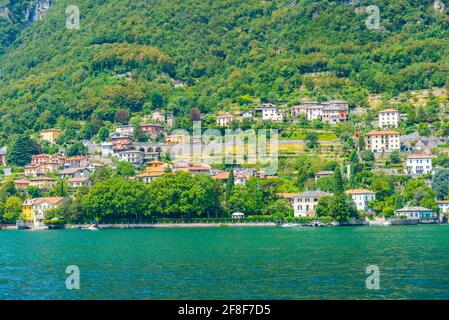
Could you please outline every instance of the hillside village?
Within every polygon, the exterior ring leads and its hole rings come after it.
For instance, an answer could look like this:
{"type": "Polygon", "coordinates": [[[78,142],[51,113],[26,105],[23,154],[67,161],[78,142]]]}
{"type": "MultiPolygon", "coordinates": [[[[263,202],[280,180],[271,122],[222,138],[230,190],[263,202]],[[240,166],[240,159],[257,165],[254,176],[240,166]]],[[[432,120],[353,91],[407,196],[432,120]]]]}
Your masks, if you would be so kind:
{"type": "MultiPolygon", "coordinates": [[[[393,103],[385,103],[386,107],[370,108],[350,107],[347,102],[339,100],[315,101],[305,99],[299,103],[291,105],[261,104],[252,108],[225,111],[212,115],[201,115],[198,110],[191,110],[191,121],[203,121],[205,128],[225,129],[278,128],[280,133],[279,148],[279,169],[277,175],[266,175],[258,164],[210,165],[202,162],[196,163],[189,159],[172,161],[169,149],[179,144],[191,142],[189,135],[172,134],[178,122],[175,116],[162,109],[157,109],[140,118],[140,123],[130,123],[126,117],[90,140],[64,140],[65,131],[57,127],[43,130],[36,136],[24,135],[0,149],[0,161],[3,167],[0,195],[2,223],[14,225],[18,221],[24,225],[43,228],[50,219],[68,222],[108,219],[101,211],[113,209],[102,203],[99,208],[88,210],[89,205],[83,202],[93,194],[103,196],[109,186],[108,179],[119,179],[125,188],[146,188],[157,195],[164,187],[168,193],[177,176],[199,177],[185,191],[191,191],[207,182],[214,190],[211,200],[203,191],[204,201],[212,204],[207,208],[194,207],[178,212],[157,208],[147,211],[152,206],[175,206],[184,201],[183,194],[168,199],[150,197],[156,204],[144,203],[138,217],[184,219],[213,217],[231,218],[233,212],[243,213],[238,217],[307,221],[321,220],[327,222],[345,223],[356,220],[376,224],[391,220],[411,220],[415,223],[434,223],[447,222],[449,203],[449,160],[447,138],[449,131],[447,121],[428,123],[417,119],[411,124],[412,108],[405,113],[393,103]],[[68,213],[75,203],[79,208],[75,218],[68,213]],[[336,213],[342,204],[346,213],[336,213]]],[[[435,97],[429,94],[430,100],[426,103],[444,111],[445,96],[435,97]]],[[[121,212],[111,212],[109,218],[130,218],[123,208],[121,212]]],[[[133,206],[133,201],[146,202],[150,199],[125,199],[122,207],[133,206]]],[[[447,116],[440,112],[441,119],[447,120],[447,116]]]]}

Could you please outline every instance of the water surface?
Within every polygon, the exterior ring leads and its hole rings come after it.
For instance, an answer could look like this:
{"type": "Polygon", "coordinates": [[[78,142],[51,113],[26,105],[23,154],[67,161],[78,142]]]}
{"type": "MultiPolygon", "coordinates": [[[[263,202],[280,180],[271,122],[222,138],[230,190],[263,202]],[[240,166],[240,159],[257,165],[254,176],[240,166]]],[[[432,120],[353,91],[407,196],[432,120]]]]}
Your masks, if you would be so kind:
{"type": "Polygon", "coordinates": [[[75,230],[47,231],[0,231],[0,299],[383,299],[449,299],[449,225],[420,226],[313,228],[232,228],[206,229],[152,229],[87,231],[75,230]],[[81,273],[81,290],[66,290],[66,268],[69,264],[78,266],[81,273]],[[377,265],[380,270],[380,290],[368,290],[364,284],[368,276],[365,272],[368,265],[377,265]]]}

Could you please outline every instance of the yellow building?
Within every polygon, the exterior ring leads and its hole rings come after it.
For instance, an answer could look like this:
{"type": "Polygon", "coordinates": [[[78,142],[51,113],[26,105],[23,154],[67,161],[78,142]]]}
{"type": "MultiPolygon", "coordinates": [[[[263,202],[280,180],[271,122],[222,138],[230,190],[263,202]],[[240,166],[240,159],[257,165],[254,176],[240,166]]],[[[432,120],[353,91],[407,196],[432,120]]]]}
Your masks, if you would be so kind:
{"type": "Polygon", "coordinates": [[[58,129],[49,129],[47,130],[42,130],[40,135],[40,139],[44,141],[47,141],[53,144],[56,143],[56,142],[58,138],[62,133],[62,131],[58,129]]]}
{"type": "Polygon", "coordinates": [[[25,200],[22,207],[22,220],[25,222],[31,222],[33,221],[32,208],[32,200],[25,200]]]}
{"type": "Polygon", "coordinates": [[[65,198],[61,197],[43,197],[41,198],[37,198],[30,200],[24,201],[22,208],[22,217],[23,221],[33,223],[35,227],[40,227],[44,226],[45,214],[47,212],[51,209],[55,208],[60,205],[64,202],[65,198]]]}

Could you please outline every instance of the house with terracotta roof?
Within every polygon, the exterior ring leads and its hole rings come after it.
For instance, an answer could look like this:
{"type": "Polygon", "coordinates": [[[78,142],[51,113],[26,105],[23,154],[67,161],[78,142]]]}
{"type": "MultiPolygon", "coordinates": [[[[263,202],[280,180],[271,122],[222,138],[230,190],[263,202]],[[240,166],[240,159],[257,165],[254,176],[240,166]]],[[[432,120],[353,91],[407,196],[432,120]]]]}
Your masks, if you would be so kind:
{"type": "Polygon", "coordinates": [[[351,197],[353,201],[357,208],[357,210],[366,212],[370,211],[369,202],[374,201],[376,197],[376,195],[373,191],[365,189],[349,189],[351,190],[346,190],[345,193],[351,197]]]}
{"type": "Polygon", "coordinates": [[[53,189],[56,185],[56,180],[48,177],[42,176],[44,177],[37,177],[30,180],[29,181],[29,186],[33,187],[37,187],[43,189],[53,189]]]}
{"type": "Polygon", "coordinates": [[[153,171],[151,172],[145,172],[138,175],[135,178],[140,181],[146,184],[148,184],[155,179],[162,177],[165,173],[164,171],[153,171]]]}
{"type": "Polygon", "coordinates": [[[111,140],[113,144],[113,150],[115,151],[119,151],[128,150],[130,147],[132,143],[132,140],[130,136],[125,134],[115,133],[111,135],[111,140]]]}
{"type": "Polygon", "coordinates": [[[64,203],[66,199],[62,197],[44,197],[40,198],[36,198],[31,200],[27,200],[23,203],[22,208],[22,216],[24,221],[33,223],[34,227],[44,227],[45,214],[50,210],[64,203]]]}
{"type": "Polygon", "coordinates": [[[416,176],[426,174],[432,174],[433,170],[432,161],[432,155],[428,154],[415,154],[408,156],[406,159],[405,170],[409,175],[416,176]]]}
{"type": "Polygon", "coordinates": [[[154,138],[161,134],[163,134],[165,129],[164,125],[156,124],[142,124],[141,127],[142,131],[152,138],[154,138]]]}
{"type": "Polygon", "coordinates": [[[301,193],[281,193],[277,194],[278,197],[285,199],[289,201],[293,208],[295,217],[314,217],[316,214],[316,208],[318,204],[320,198],[327,196],[329,197],[333,196],[333,193],[326,192],[318,190],[316,191],[305,191],[301,193]]]}
{"type": "Polygon", "coordinates": [[[115,132],[121,134],[123,134],[131,136],[133,135],[136,128],[132,125],[121,125],[117,127],[116,126],[115,132]]]}
{"type": "Polygon", "coordinates": [[[221,181],[226,182],[229,178],[230,173],[225,171],[223,172],[214,172],[216,173],[212,175],[212,177],[214,180],[218,180],[221,181]]]}
{"type": "Polygon", "coordinates": [[[58,129],[49,129],[45,130],[42,130],[40,134],[40,139],[44,141],[47,141],[53,144],[55,144],[58,138],[62,135],[62,131],[58,129]]]}
{"type": "Polygon", "coordinates": [[[375,153],[390,152],[396,150],[400,150],[400,136],[399,132],[393,131],[372,131],[365,134],[365,139],[366,149],[371,151],[375,153]]]}
{"type": "Polygon", "coordinates": [[[13,182],[16,189],[20,190],[24,190],[29,186],[30,182],[28,179],[18,179],[20,180],[16,180],[13,182]]]}
{"type": "Polygon", "coordinates": [[[379,112],[379,127],[382,128],[389,127],[393,128],[397,128],[399,124],[400,116],[400,114],[398,110],[394,109],[386,109],[379,112]]]}
{"type": "Polygon", "coordinates": [[[45,164],[35,164],[31,165],[25,166],[24,171],[25,175],[30,176],[36,177],[40,176],[45,175],[51,172],[51,168],[45,164]]]}
{"type": "Polygon", "coordinates": [[[222,114],[224,115],[219,115],[216,120],[217,127],[218,126],[222,126],[226,127],[230,126],[230,125],[234,119],[234,118],[232,115],[228,114],[222,114]]]}
{"type": "Polygon", "coordinates": [[[52,155],[46,154],[38,154],[32,156],[31,165],[54,163],[58,165],[59,166],[63,166],[66,158],[65,157],[52,155]]]}

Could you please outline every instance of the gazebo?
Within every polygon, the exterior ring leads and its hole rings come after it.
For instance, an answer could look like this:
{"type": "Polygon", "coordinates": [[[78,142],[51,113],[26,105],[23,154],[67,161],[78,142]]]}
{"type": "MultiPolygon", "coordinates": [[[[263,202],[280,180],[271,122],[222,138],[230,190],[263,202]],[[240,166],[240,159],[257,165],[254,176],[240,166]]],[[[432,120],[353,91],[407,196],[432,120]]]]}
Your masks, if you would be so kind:
{"type": "Polygon", "coordinates": [[[232,218],[235,219],[240,219],[244,218],[244,213],[238,212],[236,212],[232,214],[232,218]]]}

